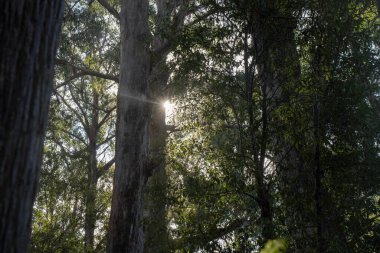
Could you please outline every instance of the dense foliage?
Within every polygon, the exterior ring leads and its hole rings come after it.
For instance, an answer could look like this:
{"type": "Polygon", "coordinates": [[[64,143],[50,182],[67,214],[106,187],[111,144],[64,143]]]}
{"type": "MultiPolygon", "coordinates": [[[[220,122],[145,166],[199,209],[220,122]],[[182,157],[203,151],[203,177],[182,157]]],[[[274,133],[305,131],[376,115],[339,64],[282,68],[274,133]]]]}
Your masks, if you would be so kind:
{"type": "MultiPolygon", "coordinates": [[[[157,19],[156,1],[151,1],[150,18],[152,37],[159,34],[171,40],[167,61],[171,76],[164,92],[170,97],[171,111],[167,111],[167,131],[165,151],[166,171],[152,179],[146,190],[146,209],[144,224],[149,252],[277,252],[322,252],[380,252],[380,156],[379,43],[380,37],[378,12],[375,1],[340,0],[315,1],[309,0],[243,1],[201,0],[188,2],[184,25],[175,31],[168,29],[161,31],[157,19]],[[161,207],[165,217],[154,215],[153,207],[161,207]],[[159,233],[165,236],[151,236],[159,233]]],[[[61,46],[59,51],[55,90],[52,100],[39,195],[35,205],[31,252],[105,252],[111,199],[115,127],[115,103],[119,61],[119,40],[118,21],[109,10],[119,11],[118,1],[108,1],[108,8],[100,1],[81,1],[67,0],[61,46]]]]}

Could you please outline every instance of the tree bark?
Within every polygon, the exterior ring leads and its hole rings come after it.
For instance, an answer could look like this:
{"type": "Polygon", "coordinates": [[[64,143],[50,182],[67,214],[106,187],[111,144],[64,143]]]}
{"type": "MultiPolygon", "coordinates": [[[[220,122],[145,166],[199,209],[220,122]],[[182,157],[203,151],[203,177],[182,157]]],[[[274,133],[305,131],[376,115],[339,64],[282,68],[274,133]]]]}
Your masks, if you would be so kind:
{"type": "Polygon", "coordinates": [[[63,0],[39,1],[24,1],[3,0],[0,4],[0,101],[1,105],[0,112],[0,253],[26,252],[29,238],[33,203],[37,187],[42,155],[42,150],[47,120],[48,108],[52,87],[53,72],[63,7],[63,0]]]}
{"type": "Polygon", "coordinates": [[[128,235],[132,237],[124,245],[116,246],[123,252],[143,252],[143,244],[147,245],[144,252],[167,252],[167,231],[165,191],[167,178],[165,170],[165,148],[167,136],[163,103],[167,98],[167,85],[170,75],[170,71],[166,63],[167,56],[172,46],[172,40],[182,28],[189,0],[180,3],[173,1],[157,0],[156,33],[149,46],[148,12],[147,10],[148,0],[137,4],[132,1],[122,1],[121,21],[122,53],[118,109],[117,137],[116,146],[116,170],[115,174],[113,202],[111,214],[109,252],[113,242],[123,241],[110,235],[132,228],[128,235]],[[124,209],[130,208],[125,215],[130,217],[124,222],[117,221],[118,211],[113,209],[124,209]],[[146,183],[148,183],[148,189],[159,189],[158,194],[153,198],[146,190],[146,183]],[[119,176],[126,177],[128,182],[119,183],[119,176]],[[117,201],[124,193],[124,202],[117,201]],[[129,198],[129,205],[125,205],[125,199],[129,198]],[[118,193],[122,188],[126,189],[122,194],[118,193]],[[147,236],[143,239],[143,229],[147,236]],[[147,204],[143,207],[144,197],[147,204]],[[176,7],[180,7],[178,11],[174,12],[176,7]],[[125,10],[129,10],[126,18],[125,10]],[[117,161],[119,156],[119,166],[117,161]],[[151,177],[151,181],[146,181],[151,177]]]}
{"type": "Polygon", "coordinates": [[[149,127],[150,107],[148,89],[149,59],[149,46],[148,7],[148,0],[122,0],[121,5],[120,21],[121,33],[121,54],[120,79],[117,103],[116,141],[114,186],[112,200],[109,235],[108,252],[116,253],[120,252],[137,253],[143,252],[143,192],[149,169],[150,170],[148,153],[149,143],[149,127]]]}

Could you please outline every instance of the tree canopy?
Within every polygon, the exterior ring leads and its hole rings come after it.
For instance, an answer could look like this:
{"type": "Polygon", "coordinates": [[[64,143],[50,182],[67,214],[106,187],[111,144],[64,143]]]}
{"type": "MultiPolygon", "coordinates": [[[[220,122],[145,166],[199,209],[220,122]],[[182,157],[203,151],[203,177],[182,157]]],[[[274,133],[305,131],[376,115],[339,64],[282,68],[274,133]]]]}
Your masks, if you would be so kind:
{"type": "Polygon", "coordinates": [[[273,0],[172,0],[121,0],[66,0],[60,44],[56,58],[55,82],[51,101],[39,190],[34,206],[30,252],[319,252],[380,252],[380,82],[380,40],[378,0],[273,0]]]}

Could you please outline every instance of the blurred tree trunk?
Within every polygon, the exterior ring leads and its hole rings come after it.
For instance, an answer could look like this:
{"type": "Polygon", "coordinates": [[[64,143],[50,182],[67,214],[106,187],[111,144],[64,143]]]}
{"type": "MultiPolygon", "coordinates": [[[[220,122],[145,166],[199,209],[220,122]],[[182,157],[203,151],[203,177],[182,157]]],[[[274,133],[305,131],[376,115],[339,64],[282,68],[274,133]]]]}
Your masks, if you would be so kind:
{"type": "Polygon", "coordinates": [[[42,1],[5,0],[0,3],[0,139],[0,252],[9,253],[18,252],[22,253],[26,252],[29,237],[33,203],[37,187],[41,162],[43,142],[47,120],[49,102],[52,89],[52,82],[55,56],[57,47],[63,8],[63,0],[42,1]]]}

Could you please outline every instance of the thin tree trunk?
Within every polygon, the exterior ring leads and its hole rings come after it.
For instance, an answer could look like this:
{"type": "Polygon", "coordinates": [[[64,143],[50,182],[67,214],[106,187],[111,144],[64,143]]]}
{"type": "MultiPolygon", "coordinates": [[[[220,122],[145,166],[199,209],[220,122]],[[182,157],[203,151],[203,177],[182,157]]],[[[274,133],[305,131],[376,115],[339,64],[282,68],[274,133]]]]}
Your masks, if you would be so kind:
{"type": "Polygon", "coordinates": [[[97,140],[99,124],[99,95],[97,91],[93,88],[93,99],[91,124],[88,130],[88,135],[89,143],[88,148],[89,158],[88,163],[87,184],[85,194],[85,246],[86,252],[93,252],[94,244],[94,233],[96,225],[97,216],[96,203],[97,192],[98,176],[97,149],[97,140]]]}
{"type": "Polygon", "coordinates": [[[96,189],[97,183],[97,178],[92,177],[88,179],[85,200],[85,222],[84,226],[85,232],[85,248],[86,252],[93,252],[94,244],[94,233],[96,225],[96,214],[97,216],[96,207],[96,199],[97,187],[96,189]]]}
{"type": "Polygon", "coordinates": [[[320,112],[320,106],[318,100],[314,106],[314,128],[315,150],[315,190],[315,202],[317,225],[317,252],[320,253],[326,252],[324,250],[324,237],[322,227],[323,222],[322,205],[322,173],[320,159],[321,159],[320,140],[320,118],[319,120],[320,112]]]}
{"type": "MultiPolygon", "coordinates": [[[[267,82],[261,82],[261,89],[262,93],[261,110],[262,114],[261,121],[261,140],[255,140],[258,135],[255,128],[254,115],[254,100],[253,102],[254,78],[253,65],[249,61],[250,54],[252,54],[249,49],[248,40],[249,35],[248,30],[252,29],[250,20],[248,20],[244,41],[245,45],[244,56],[246,90],[246,97],[248,105],[249,124],[250,134],[251,149],[254,160],[254,175],[256,182],[257,203],[260,209],[261,236],[259,244],[263,247],[266,242],[274,237],[273,218],[272,207],[270,202],[270,198],[268,186],[264,181],[265,164],[265,160],[268,138],[268,108],[267,87],[266,89],[267,82]]],[[[266,76],[269,74],[266,70],[265,64],[258,58],[256,62],[261,63],[259,67],[259,76],[266,76]]],[[[258,44],[256,40],[256,46],[258,44]]],[[[265,52],[261,52],[263,55],[265,52]]]]}
{"type": "Polygon", "coordinates": [[[143,191],[149,169],[150,170],[148,153],[149,143],[149,127],[150,109],[148,89],[149,55],[148,0],[122,0],[121,5],[120,23],[121,29],[121,53],[120,80],[117,103],[116,141],[114,186],[112,200],[109,234],[108,252],[117,253],[142,253],[144,240],[143,235],[143,191]]]}
{"type": "Polygon", "coordinates": [[[52,89],[52,82],[54,66],[54,60],[57,47],[63,6],[63,0],[37,1],[26,1],[2,0],[0,4],[0,137],[0,253],[26,252],[29,238],[33,202],[35,197],[41,163],[43,142],[46,127],[49,101],[52,89]]]}
{"type": "Polygon", "coordinates": [[[274,237],[273,215],[272,208],[271,204],[268,184],[264,182],[265,165],[265,161],[267,149],[267,145],[269,140],[268,135],[268,122],[269,118],[268,117],[267,90],[265,82],[262,87],[262,104],[261,108],[262,114],[262,130],[260,148],[260,156],[256,179],[257,181],[257,193],[261,214],[262,234],[262,238],[263,242],[266,242],[274,237]]]}

